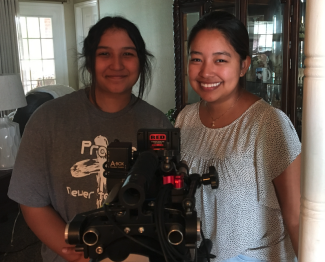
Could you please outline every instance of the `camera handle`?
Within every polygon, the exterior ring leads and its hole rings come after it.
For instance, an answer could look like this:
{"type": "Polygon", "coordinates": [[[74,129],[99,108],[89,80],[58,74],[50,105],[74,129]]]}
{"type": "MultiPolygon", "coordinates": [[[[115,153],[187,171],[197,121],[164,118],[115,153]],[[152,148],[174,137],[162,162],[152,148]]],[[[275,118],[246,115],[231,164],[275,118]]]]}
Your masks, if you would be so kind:
{"type": "Polygon", "coordinates": [[[191,181],[188,194],[187,195],[184,199],[183,202],[183,207],[186,212],[190,212],[190,213],[194,210],[195,206],[195,193],[197,189],[201,186],[201,184],[205,185],[209,185],[210,184],[212,189],[217,189],[219,186],[219,179],[218,174],[214,166],[210,166],[209,169],[209,173],[200,175],[195,173],[190,175],[189,179],[191,181]]]}

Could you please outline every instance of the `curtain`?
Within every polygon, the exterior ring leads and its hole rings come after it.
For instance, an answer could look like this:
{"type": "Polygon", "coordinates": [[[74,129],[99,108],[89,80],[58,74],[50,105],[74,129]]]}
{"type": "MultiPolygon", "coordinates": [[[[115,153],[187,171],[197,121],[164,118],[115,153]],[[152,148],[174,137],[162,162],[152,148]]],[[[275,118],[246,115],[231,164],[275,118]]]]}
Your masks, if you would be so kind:
{"type": "Polygon", "coordinates": [[[0,0],[0,74],[20,74],[19,53],[18,43],[17,36],[18,16],[19,10],[19,4],[18,0],[0,0]]]}

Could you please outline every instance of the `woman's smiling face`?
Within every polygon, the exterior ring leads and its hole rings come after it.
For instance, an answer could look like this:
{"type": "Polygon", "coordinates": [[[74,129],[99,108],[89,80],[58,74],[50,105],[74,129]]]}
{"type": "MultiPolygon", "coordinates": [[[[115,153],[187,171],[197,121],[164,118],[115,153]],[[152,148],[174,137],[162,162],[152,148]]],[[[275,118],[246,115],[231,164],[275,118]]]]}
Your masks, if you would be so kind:
{"type": "Polygon", "coordinates": [[[128,35],[126,31],[122,29],[113,28],[105,31],[100,40],[96,53],[95,67],[96,73],[96,92],[99,94],[131,94],[132,88],[137,81],[139,76],[139,59],[137,55],[136,47],[128,35]]]}
{"type": "Polygon", "coordinates": [[[223,101],[227,100],[234,95],[239,83],[239,78],[246,72],[242,72],[242,63],[239,55],[220,31],[215,29],[209,30],[203,29],[197,33],[191,44],[188,68],[189,81],[194,90],[199,94],[202,99],[208,102],[223,101]]]}

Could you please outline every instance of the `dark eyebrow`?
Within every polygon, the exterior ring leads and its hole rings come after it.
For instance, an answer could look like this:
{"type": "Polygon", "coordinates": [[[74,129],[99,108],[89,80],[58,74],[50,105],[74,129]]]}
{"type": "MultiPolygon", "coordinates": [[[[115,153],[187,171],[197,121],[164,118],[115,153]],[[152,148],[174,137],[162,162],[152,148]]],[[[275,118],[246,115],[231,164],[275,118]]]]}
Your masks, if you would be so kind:
{"type": "Polygon", "coordinates": [[[123,47],[122,49],[126,50],[131,49],[135,51],[136,51],[136,48],[134,47],[123,47]]]}
{"type": "MultiPolygon", "coordinates": [[[[223,51],[224,52],[216,52],[212,54],[215,55],[225,55],[229,57],[231,57],[231,54],[227,52],[223,51]]],[[[202,53],[197,51],[192,51],[191,50],[190,55],[195,54],[202,55],[202,53]]]]}
{"type": "MultiPolygon", "coordinates": [[[[136,48],[134,47],[125,47],[121,48],[124,50],[128,50],[131,49],[135,51],[136,51],[136,48]]],[[[98,46],[97,49],[111,49],[109,47],[105,46],[98,46]]]]}
{"type": "Polygon", "coordinates": [[[217,52],[212,54],[215,55],[225,55],[229,57],[231,57],[231,54],[227,52],[223,51],[224,52],[217,52]]]}
{"type": "Polygon", "coordinates": [[[189,53],[190,55],[195,54],[202,55],[202,53],[196,51],[192,51],[189,53]]]}

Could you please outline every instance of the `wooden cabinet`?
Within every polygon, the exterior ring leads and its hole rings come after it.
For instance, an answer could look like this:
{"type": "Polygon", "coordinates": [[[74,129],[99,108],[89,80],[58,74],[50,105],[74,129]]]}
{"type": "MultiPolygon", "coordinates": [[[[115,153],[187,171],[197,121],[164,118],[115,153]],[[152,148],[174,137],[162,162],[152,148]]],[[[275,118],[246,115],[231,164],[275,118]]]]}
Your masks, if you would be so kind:
{"type": "Polygon", "coordinates": [[[193,91],[187,79],[187,39],[190,29],[200,17],[206,13],[216,10],[222,10],[233,14],[245,24],[249,33],[252,62],[245,78],[244,87],[249,91],[261,97],[274,106],[284,111],[289,117],[295,126],[300,137],[301,127],[303,60],[303,43],[302,35],[299,31],[304,14],[305,0],[174,0],[173,10],[174,22],[175,71],[176,101],[176,116],[185,105],[201,100],[193,91]]]}
{"type": "Polygon", "coordinates": [[[294,3],[298,6],[292,9],[297,13],[293,16],[298,18],[293,21],[293,38],[297,40],[292,42],[295,44],[292,47],[292,66],[293,64],[292,73],[292,85],[294,88],[292,91],[292,101],[291,112],[289,112],[292,116],[292,120],[301,139],[302,119],[302,110],[303,106],[302,102],[303,98],[304,69],[305,67],[304,63],[305,57],[304,51],[305,37],[305,24],[306,4],[306,0],[302,0],[294,3]]]}

